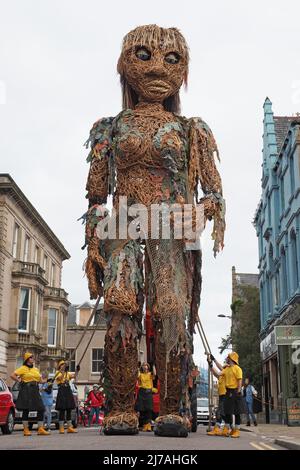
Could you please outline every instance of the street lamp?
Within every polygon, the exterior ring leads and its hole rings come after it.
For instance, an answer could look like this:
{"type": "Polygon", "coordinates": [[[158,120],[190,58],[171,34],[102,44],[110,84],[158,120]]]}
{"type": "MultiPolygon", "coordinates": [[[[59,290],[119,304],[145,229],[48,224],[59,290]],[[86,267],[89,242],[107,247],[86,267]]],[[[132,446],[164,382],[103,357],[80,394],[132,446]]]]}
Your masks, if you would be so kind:
{"type": "Polygon", "coordinates": [[[216,315],[221,318],[225,318],[232,319],[232,317],[227,315],[221,314],[216,315]]]}

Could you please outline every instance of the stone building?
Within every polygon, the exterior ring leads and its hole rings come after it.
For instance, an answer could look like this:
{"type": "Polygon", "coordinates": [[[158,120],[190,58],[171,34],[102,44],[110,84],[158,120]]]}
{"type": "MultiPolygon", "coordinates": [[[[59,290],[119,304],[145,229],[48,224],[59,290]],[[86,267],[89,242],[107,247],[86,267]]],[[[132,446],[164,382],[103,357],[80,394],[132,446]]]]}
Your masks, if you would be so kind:
{"type": "Polygon", "coordinates": [[[102,306],[100,305],[88,328],[87,325],[88,321],[92,313],[94,306],[87,301],[81,305],[77,305],[73,304],[69,306],[66,336],[66,347],[68,351],[69,366],[70,372],[75,372],[76,366],[80,361],[80,370],[77,376],[77,386],[80,400],[85,398],[85,391],[90,388],[95,383],[99,383],[102,366],[106,325],[103,314],[102,306]],[[82,339],[78,348],[78,342],[82,339]]]}
{"type": "Polygon", "coordinates": [[[65,342],[65,332],[69,302],[66,293],[61,284],[62,262],[71,257],[63,245],[20,189],[9,174],[0,174],[0,376],[6,379],[16,367],[21,365],[23,353],[27,350],[31,351],[35,356],[36,362],[41,369],[53,370],[56,360],[66,355],[65,342]]]}
{"type": "MultiPolygon", "coordinates": [[[[69,306],[67,330],[66,335],[66,346],[68,353],[70,371],[74,372],[77,364],[80,362],[80,370],[77,377],[77,386],[80,399],[84,399],[87,390],[91,388],[94,383],[99,383],[103,363],[104,345],[106,329],[106,323],[103,308],[103,304],[99,304],[98,308],[88,327],[87,324],[93,312],[94,304],[86,302],[80,305],[73,304],[69,306]],[[79,347],[76,347],[81,340],[79,347]]],[[[146,360],[146,345],[145,336],[144,334],[138,346],[139,350],[139,357],[141,362],[146,360]]]]}

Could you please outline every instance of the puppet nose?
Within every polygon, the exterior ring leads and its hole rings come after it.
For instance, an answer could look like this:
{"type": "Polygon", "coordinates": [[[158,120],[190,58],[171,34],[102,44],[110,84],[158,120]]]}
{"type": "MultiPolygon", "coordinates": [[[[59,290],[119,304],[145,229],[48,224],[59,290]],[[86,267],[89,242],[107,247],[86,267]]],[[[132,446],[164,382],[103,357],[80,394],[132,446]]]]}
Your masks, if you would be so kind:
{"type": "Polygon", "coordinates": [[[150,66],[146,73],[147,76],[152,78],[162,78],[167,76],[167,72],[162,61],[161,61],[158,63],[153,64],[151,67],[150,66]]]}

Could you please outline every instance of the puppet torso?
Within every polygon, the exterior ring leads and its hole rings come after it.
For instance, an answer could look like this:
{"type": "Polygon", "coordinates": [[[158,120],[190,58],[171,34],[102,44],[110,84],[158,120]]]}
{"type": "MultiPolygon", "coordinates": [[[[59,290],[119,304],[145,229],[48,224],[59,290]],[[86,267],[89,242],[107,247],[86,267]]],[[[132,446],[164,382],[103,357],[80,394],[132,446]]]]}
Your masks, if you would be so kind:
{"type": "Polygon", "coordinates": [[[136,110],[127,110],[120,114],[116,122],[113,139],[114,161],[116,172],[116,191],[115,196],[127,196],[129,202],[147,205],[164,201],[175,202],[182,202],[182,198],[185,199],[186,191],[188,144],[187,127],[184,120],[179,118],[172,113],[165,111],[161,105],[137,105],[136,110]]]}

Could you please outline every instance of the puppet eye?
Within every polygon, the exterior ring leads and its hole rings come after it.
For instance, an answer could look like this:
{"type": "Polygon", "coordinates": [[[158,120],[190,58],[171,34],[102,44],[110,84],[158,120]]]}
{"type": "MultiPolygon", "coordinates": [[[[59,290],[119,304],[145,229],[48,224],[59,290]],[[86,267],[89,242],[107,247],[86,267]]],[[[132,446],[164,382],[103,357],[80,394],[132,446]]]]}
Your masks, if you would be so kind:
{"type": "Polygon", "coordinates": [[[171,64],[177,64],[179,62],[180,56],[175,52],[169,52],[165,57],[165,61],[171,64]]]}
{"type": "Polygon", "coordinates": [[[150,60],[151,56],[151,54],[146,48],[142,47],[140,48],[138,48],[135,53],[137,58],[144,61],[150,60]]]}

